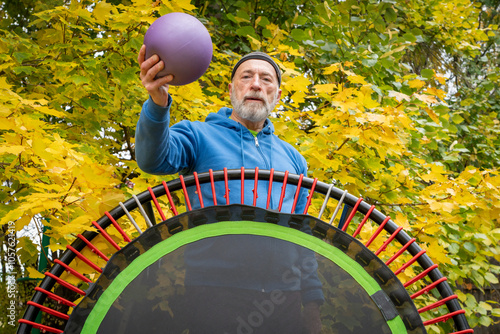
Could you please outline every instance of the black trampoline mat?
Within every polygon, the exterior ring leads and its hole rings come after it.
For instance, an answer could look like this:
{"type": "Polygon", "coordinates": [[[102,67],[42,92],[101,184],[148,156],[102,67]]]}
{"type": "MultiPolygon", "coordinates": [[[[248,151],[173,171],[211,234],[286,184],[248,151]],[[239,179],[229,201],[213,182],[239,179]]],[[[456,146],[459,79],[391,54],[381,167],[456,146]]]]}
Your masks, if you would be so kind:
{"type": "MultiPolygon", "coordinates": [[[[183,228],[181,233],[171,233],[180,226],[189,227],[197,226],[195,217],[186,214],[153,227],[113,256],[99,279],[89,290],[87,295],[75,309],[65,329],[65,333],[229,333],[307,333],[308,322],[314,322],[314,316],[304,318],[304,305],[310,302],[320,304],[318,317],[323,333],[378,333],[426,333],[419,316],[404,287],[385,264],[356,240],[338,229],[331,228],[328,243],[294,228],[281,226],[283,217],[276,224],[242,220],[214,222],[190,228],[183,228]]],[[[314,224],[326,224],[309,218],[303,222],[314,230],[314,224]]],[[[227,209],[244,213],[244,206],[227,209]]]]}

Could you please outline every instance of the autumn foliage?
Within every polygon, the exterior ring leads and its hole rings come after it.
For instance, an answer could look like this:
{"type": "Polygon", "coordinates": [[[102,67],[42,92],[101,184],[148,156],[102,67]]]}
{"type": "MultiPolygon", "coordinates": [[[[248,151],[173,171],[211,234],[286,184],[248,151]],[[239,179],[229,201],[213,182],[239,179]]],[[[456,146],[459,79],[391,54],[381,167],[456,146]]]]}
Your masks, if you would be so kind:
{"type": "MultiPolygon", "coordinates": [[[[51,251],[58,251],[74,239],[74,234],[90,228],[88,224],[122,201],[167,178],[144,174],[136,165],[134,150],[134,132],[141,106],[147,95],[138,78],[137,54],[146,30],[157,17],[175,11],[189,12],[203,21],[214,41],[214,58],[207,73],[196,83],[170,89],[174,99],[172,114],[173,123],[182,119],[203,120],[207,114],[229,104],[227,88],[232,67],[240,56],[252,50],[263,50],[274,56],[283,72],[283,98],[272,118],[278,135],[295,146],[308,160],[310,175],[360,196],[391,217],[417,239],[453,285],[471,284],[479,288],[498,283],[500,252],[500,89],[498,14],[488,1],[476,3],[469,0],[425,1],[279,1],[200,1],[194,0],[58,1],[35,4],[28,23],[22,24],[8,14],[7,7],[0,7],[3,17],[0,26],[0,225],[5,227],[14,220],[18,232],[37,222],[50,227],[51,251]]],[[[500,304],[477,301],[471,294],[457,292],[472,326],[487,326],[500,316],[500,304]]],[[[18,237],[19,259],[34,278],[39,250],[31,237],[18,237]]],[[[439,333],[444,330],[435,324],[430,330],[439,333]]]]}

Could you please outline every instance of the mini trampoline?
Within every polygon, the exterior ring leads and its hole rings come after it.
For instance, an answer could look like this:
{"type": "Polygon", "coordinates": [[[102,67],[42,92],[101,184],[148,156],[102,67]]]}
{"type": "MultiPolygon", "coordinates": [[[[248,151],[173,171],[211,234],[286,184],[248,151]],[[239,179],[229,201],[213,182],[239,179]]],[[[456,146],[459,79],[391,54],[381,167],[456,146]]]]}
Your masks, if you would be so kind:
{"type": "Polygon", "coordinates": [[[46,274],[19,321],[18,333],[30,333],[33,328],[50,333],[246,333],[310,333],[311,323],[325,333],[427,333],[426,327],[443,321],[453,334],[473,333],[455,294],[432,260],[403,229],[368,203],[331,185],[304,176],[270,170],[246,169],[198,173],[163,183],[132,197],[92,223],[94,230],[82,231],[46,274]],[[268,210],[271,187],[282,187],[279,210],[268,210]],[[230,186],[238,181],[241,189],[241,203],[229,203],[230,186]],[[304,212],[295,212],[295,204],[303,190],[309,191],[304,212]],[[339,226],[332,226],[341,207],[352,209],[339,226]],[[294,196],[291,212],[281,212],[281,204],[285,196],[294,196]],[[416,274],[402,283],[398,277],[406,270],[416,274]],[[315,312],[305,312],[308,304],[316,304],[315,312]],[[331,215],[328,222],[321,220],[325,212],[331,215]],[[266,207],[255,206],[260,195],[260,203],[267,203],[266,207]],[[264,183],[269,192],[259,194],[264,183]],[[222,188],[225,201],[218,201],[222,188]],[[35,320],[43,312],[42,322],[35,320]]]}

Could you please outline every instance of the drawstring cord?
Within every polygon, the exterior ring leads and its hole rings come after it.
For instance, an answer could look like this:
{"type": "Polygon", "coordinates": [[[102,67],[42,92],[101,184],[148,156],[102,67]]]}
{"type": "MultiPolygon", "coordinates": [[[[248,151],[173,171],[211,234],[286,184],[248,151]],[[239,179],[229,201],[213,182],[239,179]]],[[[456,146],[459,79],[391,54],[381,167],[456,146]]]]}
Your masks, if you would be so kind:
{"type": "Polygon", "coordinates": [[[240,147],[241,153],[242,165],[244,168],[245,164],[245,155],[243,145],[243,131],[242,126],[239,122],[238,125],[239,123],[240,140],[240,147]]]}
{"type": "MultiPolygon", "coordinates": [[[[271,125],[268,125],[270,132],[271,139],[270,156],[270,169],[274,168],[273,167],[273,153],[274,143],[275,139],[273,135],[274,134],[272,130],[271,125]]],[[[271,197],[270,202],[271,203],[270,208],[273,209],[277,208],[277,206],[275,202],[275,197],[274,195],[273,197],[271,192],[270,197],[271,197]]],[[[268,188],[272,185],[268,184],[268,188]]]]}

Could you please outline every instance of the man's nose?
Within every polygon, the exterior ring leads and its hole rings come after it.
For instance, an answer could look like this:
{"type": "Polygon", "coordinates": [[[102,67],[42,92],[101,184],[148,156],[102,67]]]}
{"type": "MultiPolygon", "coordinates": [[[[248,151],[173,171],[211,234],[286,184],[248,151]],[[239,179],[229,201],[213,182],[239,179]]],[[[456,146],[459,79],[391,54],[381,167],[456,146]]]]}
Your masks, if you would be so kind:
{"type": "Polygon", "coordinates": [[[262,87],[261,86],[260,78],[258,74],[255,74],[252,78],[251,84],[251,88],[255,90],[261,90],[262,87]]]}

